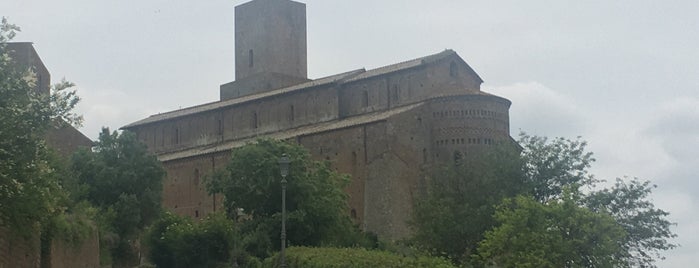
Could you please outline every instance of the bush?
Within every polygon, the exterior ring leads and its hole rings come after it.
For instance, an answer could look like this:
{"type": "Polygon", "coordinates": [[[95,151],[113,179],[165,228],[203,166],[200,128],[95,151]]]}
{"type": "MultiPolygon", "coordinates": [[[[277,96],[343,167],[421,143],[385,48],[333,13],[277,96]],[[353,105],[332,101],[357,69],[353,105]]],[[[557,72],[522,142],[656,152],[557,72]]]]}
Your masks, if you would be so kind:
{"type": "MultiPolygon", "coordinates": [[[[362,249],[363,248],[320,248],[298,247],[292,247],[287,249],[286,254],[287,265],[291,268],[301,267],[308,268],[328,268],[338,267],[346,268],[383,267],[428,268],[456,268],[453,264],[444,258],[425,256],[407,257],[383,251],[362,249]]],[[[263,267],[279,267],[279,253],[265,260],[263,267]]]]}
{"type": "Polygon", "coordinates": [[[158,267],[166,268],[171,267],[219,267],[229,262],[232,258],[235,229],[234,223],[221,214],[212,214],[200,222],[195,222],[190,219],[174,215],[168,212],[155,222],[147,238],[150,249],[150,259],[158,267]]]}

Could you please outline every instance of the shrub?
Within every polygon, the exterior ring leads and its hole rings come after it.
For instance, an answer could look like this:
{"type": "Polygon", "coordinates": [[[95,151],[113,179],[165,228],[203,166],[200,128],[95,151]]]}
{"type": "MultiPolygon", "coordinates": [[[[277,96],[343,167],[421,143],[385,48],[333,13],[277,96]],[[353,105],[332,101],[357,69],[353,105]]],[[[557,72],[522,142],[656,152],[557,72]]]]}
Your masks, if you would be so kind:
{"type": "Polygon", "coordinates": [[[213,213],[201,222],[195,222],[190,219],[174,215],[168,212],[155,222],[148,236],[147,241],[151,249],[150,254],[151,261],[158,267],[166,268],[171,267],[217,267],[228,263],[232,257],[235,228],[234,223],[221,214],[213,213]]]}
{"type": "MultiPolygon", "coordinates": [[[[308,268],[344,268],[385,267],[418,268],[455,268],[454,264],[443,258],[437,257],[423,256],[407,257],[384,251],[373,250],[369,250],[361,248],[321,248],[299,247],[292,247],[287,249],[286,254],[287,265],[291,268],[301,267],[308,268]]],[[[279,253],[265,260],[263,267],[279,267],[279,253]]]]}

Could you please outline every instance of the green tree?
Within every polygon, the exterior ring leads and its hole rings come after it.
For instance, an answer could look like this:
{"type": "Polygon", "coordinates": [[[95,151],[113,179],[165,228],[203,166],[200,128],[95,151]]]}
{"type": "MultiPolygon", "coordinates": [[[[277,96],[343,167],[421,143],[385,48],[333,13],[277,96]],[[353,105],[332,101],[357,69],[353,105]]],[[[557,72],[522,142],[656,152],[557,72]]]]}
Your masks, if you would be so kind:
{"type": "MultiPolygon", "coordinates": [[[[506,235],[513,235],[507,239],[548,235],[540,229],[519,229],[533,233],[506,232],[500,228],[507,223],[504,219],[495,220],[492,216],[496,206],[506,198],[521,195],[537,201],[542,207],[515,210],[520,214],[547,210],[570,209],[572,213],[583,215],[594,213],[597,217],[613,219],[625,234],[619,237],[620,251],[616,251],[613,257],[615,264],[648,267],[654,267],[654,261],[660,258],[663,251],[677,247],[669,241],[676,236],[670,229],[672,223],[667,220],[668,213],[655,207],[648,199],[653,187],[648,183],[636,180],[618,180],[616,186],[609,188],[599,188],[599,181],[588,170],[594,160],[592,153],[586,150],[587,143],[579,138],[573,140],[561,138],[550,139],[522,134],[519,143],[522,147],[521,153],[512,157],[497,156],[487,152],[474,156],[482,159],[479,164],[453,168],[451,172],[443,172],[435,177],[425,198],[418,200],[413,219],[416,244],[426,247],[436,253],[446,255],[459,262],[469,262],[472,257],[498,258],[499,263],[507,262],[502,258],[517,257],[509,254],[497,255],[494,250],[494,234],[487,243],[490,251],[482,254],[481,250],[488,247],[476,247],[486,231],[495,228],[501,243],[506,235]],[[574,202],[565,199],[566,194],[575,197],[574,202]]],[[[606,228],[606,223],[592,218],[576,226],[581,229],[606,228]]],[[[564,222],[553,222],[564,218],[550,216],[550,224],[568,224],[564,222]]],[[[543,247],[536,250],[549,252],[543,247]]],[[[597,256],[598,260],[603,260],[604,256],[597,256]]]]}
{"type": "Polygon", "coordinates": [[[458,262],[467,262],[470,255],[474,254],[476,247],[486,231],[494,227],[496,223],[493,215],[495,208],[504,198],[513,197],[528,191],[525,179],[521,172],[523,164],[519,157],[519,151],[513,146],[503,144],[495,147],[491,150],[467,156],[461,162],[439,169],[433,176],[429,184],[427,195],[417,200],[414,208],[413,217],[410,222],[414,232],[412,240],[415,245],[434,254],[445,256],[458,262]]]}
{"type": "Polygon", "coordinates": [[[584,202],[585,206],[594,211],[609,213],[625,231],[627,235],[622,244],[624,251],[617,257],[625,260],[634,267],[654,267],[655,259],[663,259],[662,252],[678,246],[668,241],[677,236],[669,228],[674,224],[667,219],[669,213],[656,207],[649,199],[652,189],[656,187],[648,181],[643,182],[637,179],[617,179],[613,187],[595,191],[586,196],[584,202]]]}
{"type": "Polygon", "coordinates": [[[281,179],[278,161],[281,155],[286,153],[291,160],[287,192],[287,231],[289,244],[307,246],[330,245],[348,245],[363,243],[362,237],[352,224],[348,214],[347,195],[342,189],[348,184],[348,178],[333,171],[328,162],[311,161],[308,151],[299,145],[268,139],[260,139],[256,143],[248,144],[233,151],[231,160],[225,170],[212,178],[207,184],[210,193],[223,193],[224,203],[229,215],[241,221],[242,242],[245,250],[258,257],[266,257],[279,247],[281,215],[281,179]]]}
{"type": "Polygon", "coordinates": [[[661,209],[657,209],[649,199],[652,189],[656,186],[647,181],[642,182],[637,179],[617,179],[616,184],[610,188],[599,188],[599,182],[588,170],[594,160],[592,152],[586,150],[587,143],[579,138],[574,140],[559,138],[550,140],[546,138],[521,134],[520,143],[524,148],[522,153],[526,166],[525,173],[532,186],[531,195],[536,199],[543,203],[553,200],[560,200],[563,189],[569,189],[574,193],[581,196],[580,205],[598,213],[605,213],[610,214],[626,233],[622,246],[623,250],[616,258],[622,260],[630,265],[644,267],[654,267],[655,260],[663,258],[661,252],[672,249],[678,246],[668,241],[677,236],[669,229],[673,224],[667,218],[669,213],[661,209]]]}
{"type": "Polygon", "coordinates": [[[579,137],[574,140],[559,137],[551,140],[545,137],[533,136],[521,133],[518,143],[523,147],[521,156],[525,164],[523,172],[531,188],[531,195],[537,200],[543,203],[560,198],[563,193],[563,188],[568,188],[574,191],[578,191],[582,187],[592,187],[598,182],[593,175],[589,173],[588,169],[595,160],[592,153],[585,150],[587,143],[579,137]]]}
{"type": "Polygon", "coordinates": [[[9,23],[3,17],[0,26],[0,97],[0,159],[0,225],[9,227],[18,233],[28,235],[35,231],[39,223],[45,222],[63,212],[64,207],[62,203],[66,196],[60,184],[60,175],[54,168],[51,154],[44,141],[46,131],[55,122],[79,124],[82,118],[72,113],[72,109],[79,100],[73,91],[69,89],[73,85],[65,81],[53,87],[50,96],[41,95],[33,90],[36,80],[35,74],[30,70],[20,70],[7,53],[6,42],[10,41],[20,29],[16,26],[9,23]]]}
{"type": "Polygon", "coordinates": [[[133,133],[125,131],[120,135],[116,132],[110,133],[108,129],[103,129],[95,146],[92,151],[84,150],[77,152],[73,157],[71,167],[76,176],[75,191],[76,199],[85,199],[100,209],[101,235],[102,240],[111,251],[112,259],[117,266],[126,265],[135,260],[134,245],[142,231],[157,218],[161,209],[161,203],[162,181],[165,173],[157,159],[147,152],[145,145],[139,142],[133,133]]]}
{"type": "Polygon", "coordinates": [[[544,204],[536,201],[533,197],[520,196],[513,199],[508,199],[500,205],[495,215],[499,225],[485,234],[485,238],[480,244],[478,250],[479,255],[489,264],[497,267],[566,268],[579,267],[628,267],[624,260],[616,258],[623,252],[622,242],[625,238],[626,234],[622,227],[607,213],[596,213],[584,207],[579,206],[579,197],[564,193],[561,199],[550,201],[544,204]]]}

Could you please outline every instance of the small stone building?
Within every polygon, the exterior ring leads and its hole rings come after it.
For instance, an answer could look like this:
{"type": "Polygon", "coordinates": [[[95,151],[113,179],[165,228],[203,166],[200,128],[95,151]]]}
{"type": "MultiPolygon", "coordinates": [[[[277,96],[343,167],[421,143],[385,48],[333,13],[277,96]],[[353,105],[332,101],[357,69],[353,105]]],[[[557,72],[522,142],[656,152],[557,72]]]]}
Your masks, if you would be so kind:
{"type": "Polygon", "coordinates": [[[178,214],[199,217],[222,208],[221,197],[207,195],[202,176],[226,165],[232,150],[262,136],[293,141],[307,148],[314,158],[331,160],[337,171],[351,175],[351,183],[346,190],[350,196],[348,213],[365,230],[377,233],[382,238],[397,239],[406,237],[410,232],[406,223],[410,216],[414,198],[425,186],[426,171],[432,166],[452,162],[499,142],[512,140],[509,134],[509,100],[479,90],[483,79],[456,53],[451,50],[371,70],[360,69],[316,79],[307,79],[305,4],[287,0],[255,0],[235,7],[235,52],[236,80],[220,86],[221,100],[152,116],[122,127],[134,132],[163,163],[168,175],[164,183],[163,205],[178,214]]]}

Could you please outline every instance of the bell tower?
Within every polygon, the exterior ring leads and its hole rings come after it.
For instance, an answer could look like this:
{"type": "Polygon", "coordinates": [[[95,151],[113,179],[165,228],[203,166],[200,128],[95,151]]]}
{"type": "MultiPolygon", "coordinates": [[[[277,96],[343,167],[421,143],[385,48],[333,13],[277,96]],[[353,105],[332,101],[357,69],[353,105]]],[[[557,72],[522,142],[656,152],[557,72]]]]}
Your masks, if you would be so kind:
{"type": "Polygon", "coordinates": [[[288,0],[254,0],[235,7],[235,81],[221,86],[221,100],[258,93],[296,84],[307,81],[306,5],[302,3],[288,0]]]}

